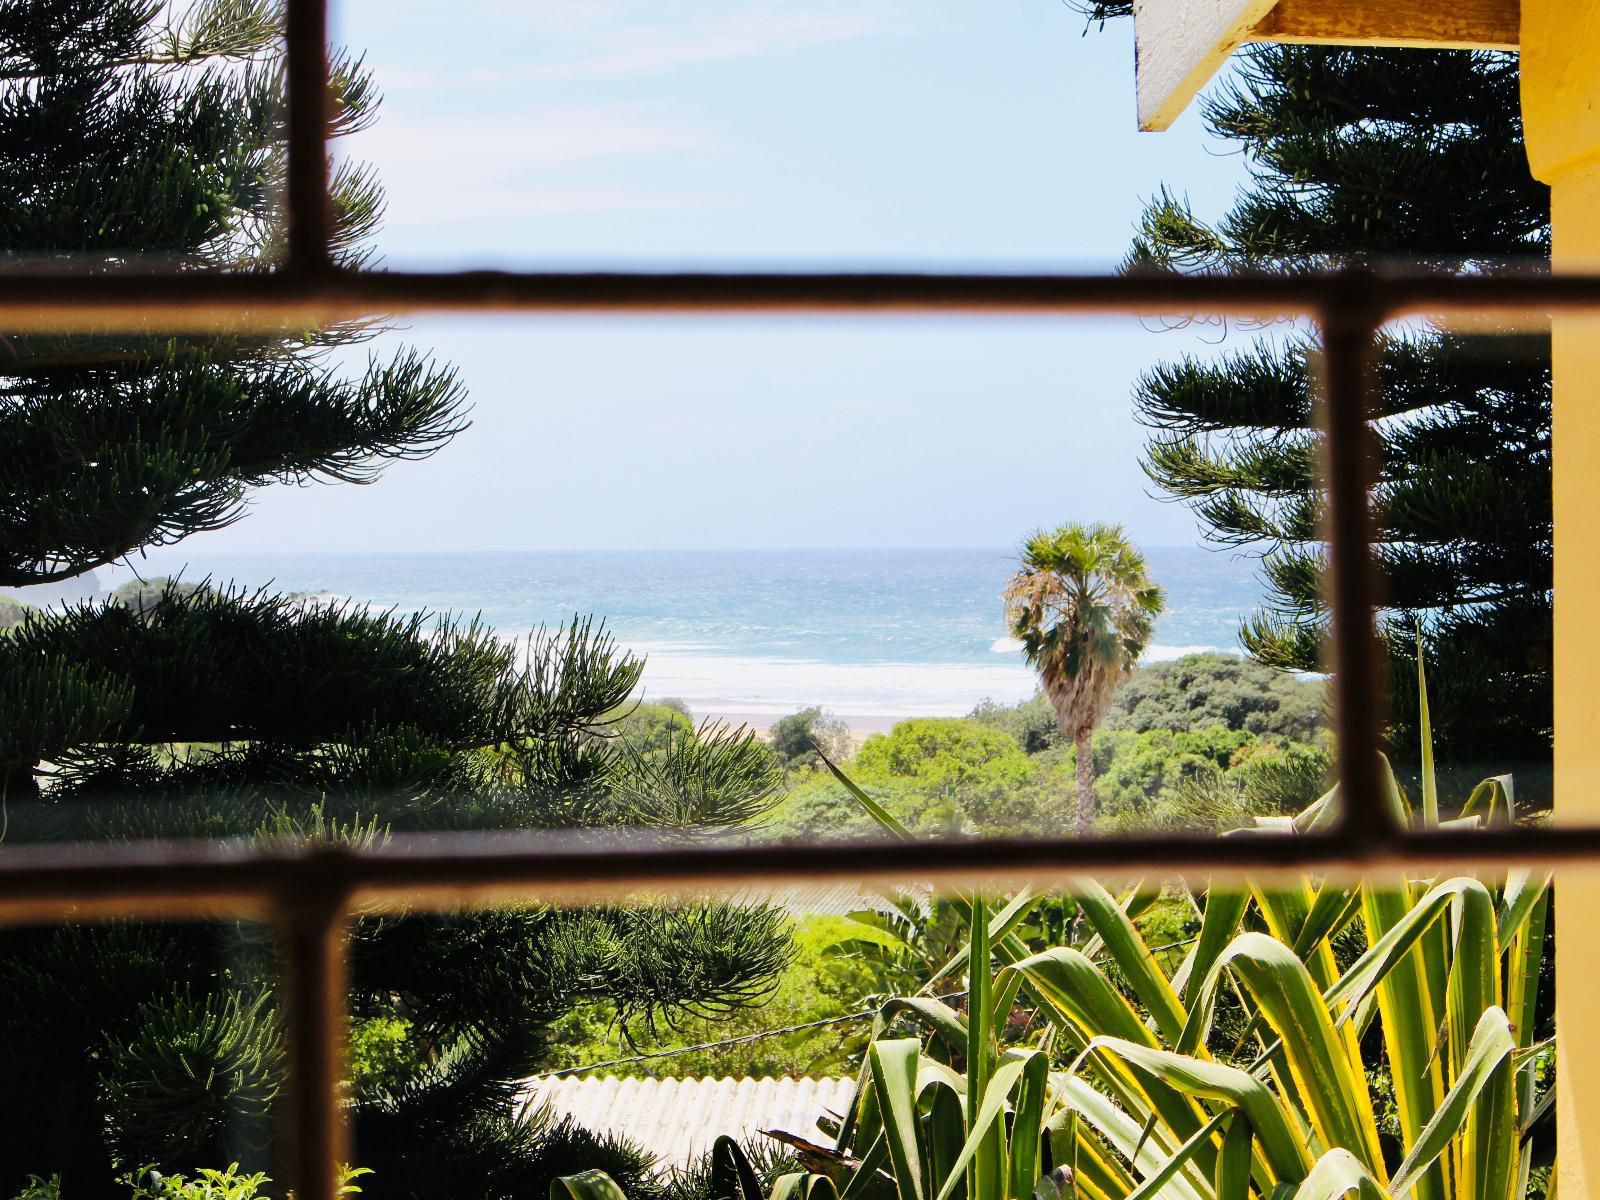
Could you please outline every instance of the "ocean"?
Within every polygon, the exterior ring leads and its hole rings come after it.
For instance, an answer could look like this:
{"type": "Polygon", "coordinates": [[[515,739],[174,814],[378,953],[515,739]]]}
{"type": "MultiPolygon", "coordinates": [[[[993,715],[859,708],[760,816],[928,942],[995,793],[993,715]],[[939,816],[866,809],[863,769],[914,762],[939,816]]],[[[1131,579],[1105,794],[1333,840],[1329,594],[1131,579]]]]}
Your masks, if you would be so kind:
{"type": "MultiPolygon", "coordinates": [[[[1017,560],[1013,550],[792,550],[248,555],[206,556],[177,549],[152,554],[140,572],[338,596],[388,609],[478,614],[505,637],[592,612],[624,646],[646,656],[645,697],[683,699],[697,715],[773,716],[818,704],[839,716],[862,719],[965,714],[984,698],[1009,703],[1030,697],[1036,683],[1004,625],[1000,593],[1017,560]]],[[[1150,574],[1166,590],[1167,606],[1146,659],[1161,660],[1203,650],[1236,650],[1238,622],[1260,602],[1254,561],[1197,547],[1148,547],[1150,574]]],[[[108,588],[132,576],[121,570],[102,574],[108,588]]]]}

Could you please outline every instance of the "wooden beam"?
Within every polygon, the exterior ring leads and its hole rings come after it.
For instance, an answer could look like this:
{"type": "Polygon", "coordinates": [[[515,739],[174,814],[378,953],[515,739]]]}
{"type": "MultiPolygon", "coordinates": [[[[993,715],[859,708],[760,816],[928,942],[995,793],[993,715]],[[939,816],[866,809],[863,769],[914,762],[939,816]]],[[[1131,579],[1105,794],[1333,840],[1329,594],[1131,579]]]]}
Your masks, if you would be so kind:
{"type": "Polygon", "coordinates": [[[1519,46],[1521,0],[1288,0],[1278,0],[1275,6],[1253,29],[1246,40],[1300,43],[1514,50],[1519,46]]]}
{"type": "Polygon", "coordinates": [[[1270,12],[1275,0],[1135,0],[1136,87],[1139,129],[1149,131],[1166,130],[1245,38],[1270,12]]]}
{"type": "Polygon", "coordinates": [[[1167,129],[1240,44],[1249,41],[1441,48],[1517,49],[1520,38],[1520,0],[1134,0],[1138,126],[1147,132],[1167,129]]]}

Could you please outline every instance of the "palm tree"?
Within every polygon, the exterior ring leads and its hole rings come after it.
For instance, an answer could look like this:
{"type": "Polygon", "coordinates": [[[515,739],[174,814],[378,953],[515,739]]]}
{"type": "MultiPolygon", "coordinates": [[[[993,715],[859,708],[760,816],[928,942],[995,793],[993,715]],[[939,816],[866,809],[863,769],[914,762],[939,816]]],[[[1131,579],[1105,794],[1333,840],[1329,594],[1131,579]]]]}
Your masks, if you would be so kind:
{"type": "Polygon", "coordinates": [[[1126,679],[1147,646],[1165,599],[1160,588],[1149,581],[1144,558],[1118,525],[1069,524],[1052,531],[1037,530],[1022,545],[1022,567],[1010,580],[1004,592],[1010,629],[1023,646],[1028,662],[1039,671],[1042,687],[1055,711],[1060,729],[1076,745],[1077,831],[1088,834],[1095,816],[1090,738],[1106,712],[1116,688],[1126,679]]]}

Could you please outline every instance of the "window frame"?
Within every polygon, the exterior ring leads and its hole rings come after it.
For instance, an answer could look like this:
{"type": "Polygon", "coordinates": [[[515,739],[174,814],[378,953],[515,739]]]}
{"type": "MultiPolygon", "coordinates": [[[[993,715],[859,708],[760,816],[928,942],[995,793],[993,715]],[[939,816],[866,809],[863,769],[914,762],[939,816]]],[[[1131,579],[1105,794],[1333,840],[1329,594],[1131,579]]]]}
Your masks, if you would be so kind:
{"type": "Polygon", "coordinates": [[[283,947],[291,1098],[287,1166],[301,1200],[336,1200],[336,1166],[350,1157],[340,1110],[346,989],[343,936],[354,914],[378,907],[438,908],[526,899],[586,900],[633,889],[720,888],[836,879],[1070,883],[1073,875],[1210,877],[1588,865],[1600,862],[1600,827],[1519,827],[1487,835],[1463,829],[1404,830],[1383,796],[1378,749],[1382,689],[1371,534],[1373,352],[1382,324],[1420,313],[1548,320],[1553,314],[1600,309],[1600,275],[1444,276],[1348,269],[1287,277],[928,273],[375,272],[340,268],[329,251],[327,0],[287,0],[287,251],[278,269],[254,274],[118,272],[97,274],[0,273],[0,317],[8,327],[63,332],[121,327],[205,328],[291,321],[317,323],[381,312],[1071,314],[1240,314],[1311,319],[1324,333],[1320,384],[1327,479],[1334,689],[1342,815],[1334,828],[1289,839],[1141,834],[1084,840],[1061,837],[757,847],[667,844],[604,849],[546,834],[397,836],[380,849],[245,850],[213,845],[44,846],[0,849],[0,923],[126,918],[257,918],[277,922],[283,947]]]}

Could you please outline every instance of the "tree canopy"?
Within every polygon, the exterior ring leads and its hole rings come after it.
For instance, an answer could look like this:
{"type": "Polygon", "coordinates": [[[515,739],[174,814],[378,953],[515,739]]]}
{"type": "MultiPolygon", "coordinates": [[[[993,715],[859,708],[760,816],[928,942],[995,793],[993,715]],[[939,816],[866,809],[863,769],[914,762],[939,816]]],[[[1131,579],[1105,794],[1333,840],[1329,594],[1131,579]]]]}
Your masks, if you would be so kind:
{"type": "MultiPolygon", "coordinates": [[[[329,352],[373,337],[382,324],[363,321],[266,333],[183,336],[160,330],[129,334],[8,336],[0,374],[0,586],[23,586],[70,576],[238,519],[249,489],[270,483],[369,482],[386,462],[430,456],[464,428],[464,388],[453,370],[409,349],[348,375],[329,352]]],[[[272,271],[283,248],[284,108],[281,13],[273,0],[204,0],[191,6],[138,0],[19,0],[0,13],[0,248],[6,262],[85,272],[115,271],[134,265],[180,271],[272,271]]],[[[367,261],[382,208],[382,190],[368,168],[345,160],[332,181],[335,258],[345,266],[367,261]]],[[[378,94],[369,73],[344,55],[334,64],[332,136],[364,129],[376,116],[378,94]]]]}
{"type": "MultiPolygon", "coordinates": [[[[1144,209],[1127,265],[1132,271],[1283,272],[1392,262],[1448,273],[1535,268],[1549,255],[1549,191],[1529,175],[1522,138],[1516,57],[1508,54],[1258,44],[1244,49],[1200,106],[1209,130],[1241,150],[1249,178],[1231,208],[1210,222],[1165,189],[1144,209]]],[[[1441,758],[1520,766],[1548,759],[1551,733],[1551,586],[1550,375],[1548,335],[1467,324],[1444,329],[1417,320],[1387,330],[1378,347],[1376,550],[1385,600],[1382,629],[1391,664],[1391,748],[1406,759],[1418,753],[1414,658],[1419,632],[1428,662],[1434,734],[1441,758]]],[[[1151,432],[1144,467],[1161,491],[1192,506],[1207,540],[1260,554],[1266,601],[1240,632],[1247,650],[1265,664],[1299,670],[1321,670],[1328,625],[1318,428],[1313,397],[1319,342],[1313,330],[1286,327],[1220,358],[1186,358],[1153,368],[1136,385],[1134,409],[1151,432]]],[[[1119,15],[1125,4],[1087,4],[1096,17],[1119,15]]]]}
{"type": "Polygon", "coordinates": [[[1062,732],[1073,738],[1077,749],[1078,833],[1088,833],[1095,816],[1089,745],[1118,687],[1128,678],[1147,646],[1164,603],[1162,589],[1149,579],[1144,559],[1119,526],[1068,524],[1051,531],[1039,530],[1024,540],[1021,565],[1004,590],[1007,621],[1027,660],[1039,672],[1042,691],[1054,709],[1062,732]]]}

